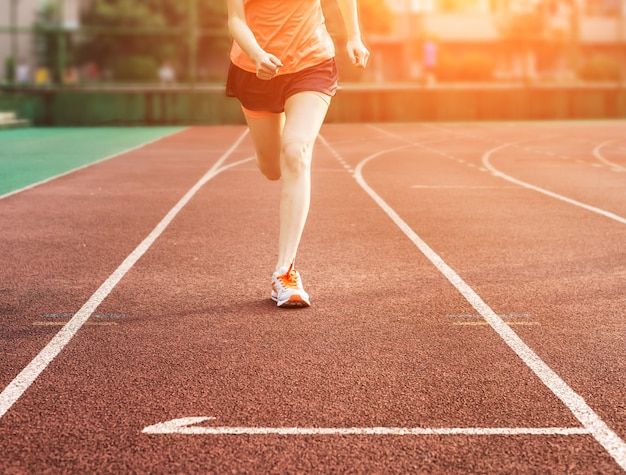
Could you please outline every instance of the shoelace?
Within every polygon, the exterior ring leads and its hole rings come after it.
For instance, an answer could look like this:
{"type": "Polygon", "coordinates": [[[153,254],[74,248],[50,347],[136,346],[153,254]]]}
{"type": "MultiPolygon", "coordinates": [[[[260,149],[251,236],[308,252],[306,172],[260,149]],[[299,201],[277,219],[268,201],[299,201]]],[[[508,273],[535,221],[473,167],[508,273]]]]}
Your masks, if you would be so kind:
{"type": "Polygon", "coordinates": [[[286,273],[278,276],[278,278],[283,286],[287,288],[294,288],[299,289],[298,276],[296,271],[293,267],[293,263],[292,263],[286,273]]]}

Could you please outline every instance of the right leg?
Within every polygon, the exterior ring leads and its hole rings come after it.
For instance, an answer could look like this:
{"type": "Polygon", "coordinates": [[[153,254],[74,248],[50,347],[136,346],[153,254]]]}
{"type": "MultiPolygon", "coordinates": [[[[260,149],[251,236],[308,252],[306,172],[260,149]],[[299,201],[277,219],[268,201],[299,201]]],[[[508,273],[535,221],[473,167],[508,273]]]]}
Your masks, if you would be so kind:
{"type": "Polygon", "coordinates": [[[305,91],[291,95],[285,103],[286,123],[282,138],[281,164],[282,168],[280,210],[279,249],[276,270],[273,276],[273,290],[272,297],[279,307],[286,306],[310,306],[309,296],[303,289],[299,274],[294,267],[295,258],[309,209],[311,189],[311,162],[314,143],[324,120],[331,98],[315,91],[305,91]]]}
{"type": "Polygon", "coordinates": [[[285,122],[285,113],[277,114],[268,113],[260,114],[250,114],[247,110],[244,114],[247,122],[252,140],[255,148],[257,164],[261,172],[270,180],[279,180],[281,177],[280,158],[281,150],[281,137],[285,122]]]}
{"type": "Polygon", "coordinates": [[[314,91],[306,91],[292,95],[286,102],[286,124],[282,138],[282,148],[281,163],[282,169],[280,215],[279,249],[276,268],[289,267],[295,260],[297,251],[308,214],[310,204],[311,184],[311,166],[313,147],[329,107],[330,97],[314,91]]]}

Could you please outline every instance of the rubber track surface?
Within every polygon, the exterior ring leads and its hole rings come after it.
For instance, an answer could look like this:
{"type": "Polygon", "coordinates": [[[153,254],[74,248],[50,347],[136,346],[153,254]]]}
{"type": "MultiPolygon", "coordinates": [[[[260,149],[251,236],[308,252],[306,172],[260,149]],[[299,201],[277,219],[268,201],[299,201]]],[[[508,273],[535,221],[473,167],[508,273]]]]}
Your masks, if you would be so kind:
{"type": "Polygon", "coordinates": [[[218,160],[224,162],[113,287],[84,325],[0,419],[0,473],[623,473],[618,446],[612,454],[587,432],[566,404],[551,391],[365,191],[359,177],[554,371],[609,427],[618,443],[626,440],[626,404],[623,391],[626,372],[626,222],[626,156],[626,123],[575,123],[326,125],[314,156],[312,207],[297,263],[313,305],[308,309],[281,311],[269,299],[269,281],[275,260],[279,183],[264,180],[254,166],[251,143],[241,127],[191,128],[123,155],[0,200],[0,353],[0,389],[6,388],[218,160]],[[294,428],[374,428],[475,429],[475,433],[401,435],[274,433],[267,429],[294,428]],[[197,434],[145,432],[155,424],[197,416],[197,434]],[[519,429],[571,429],[569,434],[512,434],[519,429]],[[571,199],[587,208],[541,192],[537,188],[571,199]],[[504,428],[512,433],[487,434],[488,428],[504,428]],[[222,435],[210,432],[215,427],[232,430],[222,435]]]}

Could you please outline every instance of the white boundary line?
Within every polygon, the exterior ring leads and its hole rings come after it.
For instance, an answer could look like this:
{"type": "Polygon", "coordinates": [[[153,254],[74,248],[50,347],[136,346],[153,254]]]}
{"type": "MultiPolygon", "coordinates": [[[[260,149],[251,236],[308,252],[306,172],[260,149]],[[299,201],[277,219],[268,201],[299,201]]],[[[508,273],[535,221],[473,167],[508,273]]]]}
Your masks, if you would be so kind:
{"type": "Polygon", "coordinates": [[[247,134],[247,129],[217,161],[195,185],[188,191],[147,236],[106,280],[71,319],[50,341],[40,352],[11,382],[0,394],[0,419],[4,415],[71,340],[78,331],[87,321],[101,303],[110,293],[125,275],[152,245],[168,226],[182,209],[200,189],[204,185],[218,174],[225,170],[251,160],[250,158],[233,163],[227,166],[221,167],[225,160],[236,150],[247,134]]]}
{"type": "Polygon", "coordinates": [[[617,142],[617,140],[608,140],[598,145],[593,151],[593,155],[600,161],[606,165],[610,166],[614,171],[626,171],[626,167],[616,164],[610,161],[603,156],[600,151],[603,147],[613,142],[617,142]]]}
{"type": "Polygon", "coordinates": [[[131,148],[94,161],[43,180],[12,191],[0,196],[0,200],[34,188],[41,185],[84,169],[97,164],[117,157],[137,150],[141,148],[187,130],[187,128],[183,128],[177,130],[131,148]]]}
{"type": "Polygon", "coordinates": [[[357,427],[335,428],[313,427],[220,427],[192,426],[215,418],[209,417],[188,417],[148,426],[141,431],[145,434],[172,434],[195,435],[341,435],[367,435],[412,436],[435,435],[502,435],[506,436],[517,435],[587,435],[590,433],[584,428],[567,428],[557,427],[535,428],[423,428],[387,427],[357,427]]]}
{"type": "Polygon", "coordinates": [[[515,188],[509,185],[500,186],[496,185],[492,186],[482,186],[460,185],[412,185],[411,188],[416,189],[456,189],[475,190],[498,189],[508,189],[515,188]]]}
{"type": "Polygon", "coordinates": [[[485,153],[482,158],[482,162],[486,168],[490,170],[494,175],[503,179],[521,186],[528,189],[533,190],[551,197],[604,216],[626,225],[626,218],[604,210],[578,201],[539,187],[517,179],[500,171],[490,164],[490,159],[493,154],[515,144],[511,143],[506,143],[490,150],[485,153]]]}
{"type": "MultiPolygon", "coordinates": [[[[482,299],[458,274],[415,233],[412,229],[365,181],[362,174],[363,167],[372,160],[397,149],[395,148],[378,152],[367,157],[358,164],[355,170],[354,176],[358,183],[363,189],[428,259],[450,282],[489,324],[504,341],[533,372],[565,405],[581,423],[586,430],[597,440],[622,468],[626,471],[626,443],[613,431],[607,425],[580,396],[545,363],[482,299]]],[[[329,143],[322,138],[324,145],[333,151],[329,143]]]]}
{"type": "MultiPolygon", "coordinates": [[[[491,156],[496,152],[511,146],[518,145],[517,141],[500,145],[491,149],[484,153],[481,160],[483,164],[493,175],[525,188],[530,189],[567,203],[607,217],[623,224],[626,224],[626,218],[620,216],[602,209],[578,201],[517,179],[502,172],[493,167],[490,162],[491,156]]],[[[369,127],[381,133],[412,144],[426,150],[451,158],[456,158],[446,153],[428,147],[424,145],[406,138],[402,136],[373,125],[369,125],[369,127]]],[[[475,138],[465,134],[455,134],[460,135],[470,138],[475,138]]],[[[445,131],[445,129],[436,128],[439,130],[445,131]]],[[[600,147],[606,144],[605,141],[600,147]]]]}

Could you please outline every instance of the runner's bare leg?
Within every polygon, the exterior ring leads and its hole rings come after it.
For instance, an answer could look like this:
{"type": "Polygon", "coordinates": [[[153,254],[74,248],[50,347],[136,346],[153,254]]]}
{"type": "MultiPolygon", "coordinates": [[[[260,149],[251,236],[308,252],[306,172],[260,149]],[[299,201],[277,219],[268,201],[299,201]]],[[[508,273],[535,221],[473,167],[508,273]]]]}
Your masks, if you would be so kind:
{"type": "Polygon", "coordinates": [[[270,180],[279,180],[281,177],[280,160],[281,142],[281,137],[285,123],[285,113],[273,114],[267,117],[255,118],[245,115],[253,143],[255,148],[257,164],[261,172],[270,180]]]}
{"type": "Polygon", "coordinates": [[[331,97],[315,92],[302,92],[291,96],[285,103],[285,123],[281,139],[280,167],[281,173],[280,220],[280,227],[278,257],[276,271],[282,267],[287,267],[294,262],[309,210],[311,189],[311,165],[313,148],[327,112],[331,97]]]}

